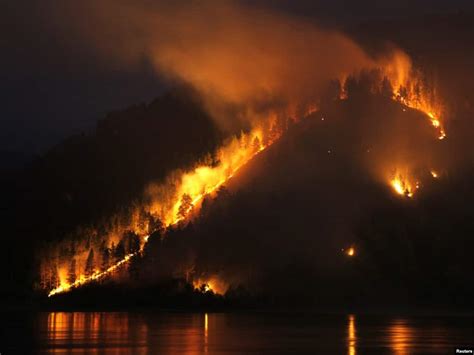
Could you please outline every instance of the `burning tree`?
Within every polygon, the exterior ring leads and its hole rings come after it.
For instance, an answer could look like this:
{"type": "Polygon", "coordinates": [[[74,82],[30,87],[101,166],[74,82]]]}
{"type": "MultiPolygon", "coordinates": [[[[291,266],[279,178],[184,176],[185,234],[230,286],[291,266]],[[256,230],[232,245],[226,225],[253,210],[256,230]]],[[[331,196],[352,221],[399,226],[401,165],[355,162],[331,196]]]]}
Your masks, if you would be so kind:
{"type": "Polygon", "coordinates": [[[178,212],[178,217],[179,219],[183,219],[187,216],[189,212],[192,208],[193,206],[192,201],[192,197],[191,199],[190,195],[185,193],[182,197],[178,212]]]}

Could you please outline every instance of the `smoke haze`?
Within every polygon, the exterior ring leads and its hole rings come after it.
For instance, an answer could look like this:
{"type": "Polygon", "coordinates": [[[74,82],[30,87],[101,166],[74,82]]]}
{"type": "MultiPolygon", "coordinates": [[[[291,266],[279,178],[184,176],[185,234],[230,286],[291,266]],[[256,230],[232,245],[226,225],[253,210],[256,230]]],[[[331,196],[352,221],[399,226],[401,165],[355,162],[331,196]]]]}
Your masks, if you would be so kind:
{"type": "Polygon", "coordinates": [[[342,79],[361,70],[374,68],[377,64],[358,45],[343,35],[334,31],[320,29],[300,19],[228,1],[194,2],[190,3],[178,2],[172,5],[164,5],[146,1],[86,1],[81,3],[57,4],[52,9],[59,28],[77,40],[87,43],[106,63],[124,68],[137,65],[143,60],[151,62],[161,76],[188,83],[198,90],[205,99],[208,108],[223,128],[236,127],[231,121],[239,117],[246,120],[270,108],[282,108],[293,114],[309,103],[316,100],[330,80],[342,79]]]}

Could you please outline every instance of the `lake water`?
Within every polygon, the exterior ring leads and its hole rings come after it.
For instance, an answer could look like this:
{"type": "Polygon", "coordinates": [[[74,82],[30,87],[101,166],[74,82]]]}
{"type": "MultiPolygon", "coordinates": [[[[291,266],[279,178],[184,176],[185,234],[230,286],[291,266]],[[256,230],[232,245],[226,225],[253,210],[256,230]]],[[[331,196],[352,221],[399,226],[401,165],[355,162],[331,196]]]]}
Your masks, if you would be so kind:
{"type": "Polygon", "coordinates": [[[454,348],[462,346],[467,347],[474,345],[474,323],[472,317],[455,316],[439,317],[417,317],[375,316],[351,314],[326,316],[302,313],[261,312],[247,313],[197,313],[111,312],[50,312],[26,316],[27,320],[23,317],[11,314],[3,317],[4,338],[0,350],[1,354],[36,352],[74,354],[88,353],[101,354],[258,354],[262,353],[283,354],[421,354],[455,354],[454,348]]]}

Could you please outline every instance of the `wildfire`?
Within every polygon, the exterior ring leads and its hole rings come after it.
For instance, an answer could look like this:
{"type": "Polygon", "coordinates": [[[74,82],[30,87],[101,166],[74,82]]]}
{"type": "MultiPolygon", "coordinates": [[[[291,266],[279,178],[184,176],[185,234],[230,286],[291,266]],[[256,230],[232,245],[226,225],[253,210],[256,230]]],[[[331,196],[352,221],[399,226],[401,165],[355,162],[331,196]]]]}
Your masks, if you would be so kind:
{"type": "MultiPolygon", "coordinates": [[[[156,189],[161,193],[154,197],[154,201],[149,208],[151,214],[160,216],[166,229],[188,219],[194,208],[208,195],[213,193],[226,183],[245,165],[257,155],[277,140],[282,132],[277,132],[271,123],[275,120],[270,120],[268,131],[274,133],[266,140],[262,128],[257,128],[244,135],[239,139],[235,138],[218,151],[219,163],[215,165],[202,165],[189,172],[183,173],[176,184],[175,180],[156,189]],[[175,190],[171,198],[164,196],[175,190]]],[[[48,297],[65,292],[93,281],[99,280],[115,271],[140,253],[148,242],[149,235],[144,235],[142,239],[140,250],[126,255],[125,257],[103,271],[95,271],[91,276],[80,275],[74,283],[67,283],[64,278],[60,278],[60,286],[50,291],[48,297]]],[[[214,279],[205,283],[209,289],[216,293],[221,292],[224,288],[221,283],[214,279]],[[221,286],[214,286],[216,284],[221,286]]]]}
{"type": "Polygon", "coordinates": [[[75,287],[81,286],[92,281],[98,280],[115,271],[122,265],[127,262],[136,255],[139,253],[132,253],[127,255],[120,261],[101,272],[96,270],[91,276],[87,277],[85,275],[81,275],[74,283],[69,284],[65,282],[58,287],[50,291],[48,298],[56,294],[68,291],[75,287]]]}
{"type": "MultiPolygon", "coordinates": [[[[408,91],[401,85],[399,91],[394,91],[393,98],[401,103],[406,106],[420,111],[427,115],[430,121],[432,126],[438,131],[438,139],[442,140],[446,137],[446,133],[440,119],[441,113],[441,109],[435,110],[431,104],[422,96],[418,96],[408,91]],[[402,97],[399,93],[402,90],[406,95],[402,97]]],[[[409,82],[405,85],[416,85],[409,82]]],[[[418,82],[415,78],[414,82],[418,82]]]]}
{"type": "Polygon", "coordinates": [[[252,143],[242,144],[236,141],[231,142],[229,146],[223,148],[220,152],[220,164],[214,167],[206,166],[197,167],[193,172],[183,174],[180,185],[175,196],[175,201],[170,210],[165,213],[164,220],[167,227],[177,224],[185,219],[194,207],[206,196],[213,193],[217,190],[233,177],[235,173],[273,142],[270,142],[266,145],[263,144],[263,136],[260,130],[255,130],[243,139],[252,143]],[[182,196],[189,196],[188,204],[183,203],[182,196]]]}
{"type": "Polygon", "coordinates": [[[438,138],[439,140],[443,140],[446,136],[446,134],[443,127],[442,126],[440,121],[435,115],[433,112],[427,112],[427,115],[430,117],[433,127],[437,128],[439,133],[438,138]]]}
{"type": "Polygon", "coordinates": [[[228,287],[226,283],[216,276],[211,276],[213,277],[205,278],[200,278],[196,280],[193,281],[193,283],[194,289],[203,292],[209,292],[211,291],[216,294],[223,295],[227,291],[228,287]]]}
{"type": "Polygon", "coordinates": [[[428,85],[422,73],[413,68],[410,58],[404,52],[396,51],[390,62],[386,63],[382,70],[384,75],[389,81],[392,87],[392,98],[404,105],[410,108],[418,110],[427,115],[432,125],[438,131],[438,139],[443,140],[446,136],[441,118],[445,110],[437,95],[436,87],[432,84],[428,85]]]}
{"type": "Polygon", "coordinates": [[[350,256],[351,257],[355,255],[355,248],[353,247],[351,247],[346,250],[346,255],[350,256]]]}
{"type": "MultiPolygon", "coordinates": [[[[411,183],[405,178],[400,175],[396,175],[390,182],[390,184],[396,193],[402,196],[405,196],[411,198],[414,194],[414,190],[411,183]]],[[[415,189],[418,189],[420,185],[417,181],[415,184],[415,189]]]]}
{"type": "MultiPolygon", "coordinates": [[[[165,183],[152,186],[148,191],[149,202],[140,208],[155,218],[160,220],[166,229],[188,220],[198,208],[203,199],[207,196],[214,193],[231,179],[244,166],[256,156],[278,140],[285,130],[278,125],[276,115],[272,114],[264,120],[257,120],[261,123],[249,132],[233,138],[216,151],[216,159],[212,162],[203,163],[185,172],[179,171],[171,175],[165,183]]],[[[397,58],[392,66],[388,65],[384,70],[393,87],[393,99],[408,107],[419,110],[425,113],[438,133],[438,139],[444,139],[446,136],[441,119],[441,106],[434,104],[423,82],[411,69],[411,64],[403,58],[397,58]]],[[[50,291],[48,296],[52,296],[100,279],[114,272],[121,266],[140,254],[147,243],[150,232],[148,228],[136,227],[139,223],[133,221],[133,227],[128,228],[141,237],[139,250],[128,254],[103,271],[95,271],[87,275],[81,275],[73,282],[69,283],[65,281],[64,272],[60,275],[59,287],[54,288],[50,291]]],[[[397,194],[411,198],[420,186],[419,182],[408,178],[406,174],[397,173],[389,178],[390,185],[397,194]]],[[[206,280],[205,285],[214,292],[219,293],[219,287],[214,285],[215,281],[206,280]]],[[[317,106],[309,105],[304,111],[308,116],[317,110],[317,106]]],[[[352,247],[345,252],[349,256],[354,256],[356,250],[352,247]]],[[[340,98],[346,98],[347,94],[342,88],[340,98]]],[[[437,179],[438,174],[432,171],[431,175],[437,179]]],[[[109,243],[113,238],[108,238],[109,243]]]]}

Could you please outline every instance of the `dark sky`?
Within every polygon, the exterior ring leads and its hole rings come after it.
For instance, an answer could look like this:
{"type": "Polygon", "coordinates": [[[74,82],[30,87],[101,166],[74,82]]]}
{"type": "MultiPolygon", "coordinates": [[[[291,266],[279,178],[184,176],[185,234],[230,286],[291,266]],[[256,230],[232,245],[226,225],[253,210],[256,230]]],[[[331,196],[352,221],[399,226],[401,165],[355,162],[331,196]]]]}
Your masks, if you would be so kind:
{"type": "MultiPolygon", "coordinates": [[[[0,111],[0,151],[12,151],[33,154],[41,153],[68,135],[92,129],[96,121],[108,111],[126,107],[134,103],[149,101],[163,91],[163,85],[154,73],[150,65],[144,62],[140,67],[125,71],[99,64],[90,51],[56,30],[49,22],[44,3],[38,0],[7,0],[0,15],[2,27],[0,42],[0,94],[1,100],[0,111]]],[[[286,0],[258,1],[263,6],[269,6],[286,13],[293,13],[330,24],[345,25],[379,18],[420,16],[436,13],[454,13],[473,9],[472,0],[422,0],[382,2],[375,0],[352,1],[346,0],[296,1],[286,0]]],[[[246,2],[255,4],[255,0],[246,2]]]]}

